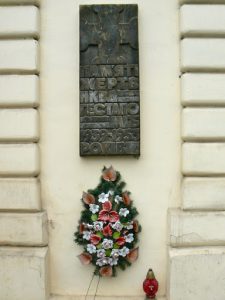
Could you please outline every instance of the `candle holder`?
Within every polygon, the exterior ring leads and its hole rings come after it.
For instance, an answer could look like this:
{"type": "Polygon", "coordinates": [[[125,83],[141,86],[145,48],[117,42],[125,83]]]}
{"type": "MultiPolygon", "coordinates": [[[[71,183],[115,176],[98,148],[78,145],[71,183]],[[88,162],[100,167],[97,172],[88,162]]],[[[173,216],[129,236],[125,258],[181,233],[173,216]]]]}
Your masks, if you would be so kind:
{"type": "Polygon", "coordinates": [[[152,269],[149,269],[145,279],[143,283],[143,289],[146,294],[146,298],[144,299],[151,299],[156,300],[156,294],[158,290],[159,285],[158,282],[155,277],[154,273],[152,269]]]}

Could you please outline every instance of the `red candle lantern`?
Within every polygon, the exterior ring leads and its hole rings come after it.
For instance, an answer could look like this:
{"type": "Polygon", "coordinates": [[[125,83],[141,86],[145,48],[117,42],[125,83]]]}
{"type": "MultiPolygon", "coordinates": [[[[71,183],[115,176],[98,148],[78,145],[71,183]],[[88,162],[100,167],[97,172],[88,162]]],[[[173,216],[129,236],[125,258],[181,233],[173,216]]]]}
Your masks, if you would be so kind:
{"type": "Polygon", "coordinates": [[[146,294],[146,299],[156,299],[156,294],[158,290],[158,282],[155,278],[155,277],[154,273],[152,269],[149,269],[148,273],[147,274],[146,278],[143,283],[143,289],[146,294]]]}

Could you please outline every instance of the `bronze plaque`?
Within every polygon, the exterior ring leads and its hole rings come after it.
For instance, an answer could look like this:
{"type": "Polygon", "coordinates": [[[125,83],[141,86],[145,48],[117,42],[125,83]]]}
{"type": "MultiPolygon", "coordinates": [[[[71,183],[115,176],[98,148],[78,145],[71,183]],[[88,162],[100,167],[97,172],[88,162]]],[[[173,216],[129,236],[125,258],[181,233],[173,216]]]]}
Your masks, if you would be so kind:
{"type": "Polygon", "coordinates": [[[138,9],[137,5],[82,5],[80,8],[80,156],[97,155],[140,155],[140,108],[139,85],[139,61],[138,38],[138,9]]]}

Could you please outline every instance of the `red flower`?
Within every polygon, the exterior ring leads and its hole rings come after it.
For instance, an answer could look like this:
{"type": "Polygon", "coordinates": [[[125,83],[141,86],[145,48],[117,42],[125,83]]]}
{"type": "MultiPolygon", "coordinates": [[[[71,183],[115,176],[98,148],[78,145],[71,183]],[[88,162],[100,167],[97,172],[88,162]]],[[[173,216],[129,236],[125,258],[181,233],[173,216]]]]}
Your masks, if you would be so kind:
{"type": "Polygon", "coordinates": [[[124,245],[125,243],[125,238],[123,237],[118,237],[120,238],[116,239],[116,243],[120,246],[124,245]]]}
{"type": "Polygon", "coordinates": [[[125,191],[122,195],[123,201],[126,206],[129,206],[131,202],[131,200],[129,194],[126,192],[125,191]]]}
{"type": "Polygon", "coordinates": [[[118,221],[119,219],[119,214],[115,211],[111,211],[109,214],[109,222],[114,223],[118,221]]]}
{"type": "Polygon", "coordinates": [[[134,248],[136,249],[132,249],[126,257],[127,260],[131,263],[132,263],[137,260],[139,252],[139,248],[134,248]]]}
{"type": "Polygon", "coordinates": [[[116,222],[119,220],[119,216],[117,212],[115,211],[111,211],[112,207],[112,205],[110,201],[105,201],[107,202],[103,203],[102,208],[103,206],[103,210],[101,210],[99,214],[99,218],[98,219],[105,222],[106,221],[113,222],[111,223],[116,222]]]}
{"type": "Polygon", "coordinates": [[[81,254],[77,257],[80,259],[80,260],[82,264],[86,265],[90,264],[91,260],[92,260],[92,256],[88,253],[85,252],[81,254]]]}
{"type": "Polygon", "coordinates": [[[106,267],[101,267],[99,272],[101,276],[106,277],[111,277],[113,275],[113,271],[111,266],[104,266],[106,267]]]}
{"type": "Polygon", "coordinates": [[[101,238],[102,237],[97,236],[99,235],[92,234],[90,239],[92,244],[96,245],[100,242],[101,238]]]}
{"type": "Polygon", "coordinates": [[[99,215],[98,219],[104,222],[109,220],[109,212],[105,210],[101,210],[99,213],[99,215]]]}
{"type": "Polygon", "coordinates": [[[103,235],[106,236],[112,236],[113,231],[112,230],[110,227],[109,223],[108,225],[103,228],[103,235]]]}
{"type": "Polygon", "coordinates": [[[84,203],[88,205],[96,203],[95,202],[95,198],[92,194],[84,192],[83,191],[82,199],[84,203]]]}
{"type": "Polygon", "coordinates": [[[103,210],[110,211],[112,208],[112,203],[110,201],[106,201],[106,202],[102,204],[103,210]]]}
{"type": "Polygon", "coordinates": [[[106,168],[103,172],[103,175],[102,176],[104,180],[109,181],[115,181],[116,179],[116,172],[112,166],[108,167],[110,168],[106,168]]]}
{"type": "Polygon", "coordinates": [[[108,221],[112,223],[114,223],[118,221],[119,220],[119,216],[117,212],[115,211],[110,211],[110,212],[106,210],[101,210],[99,214],[99,218],[98,219],[104,222],[108,221]]]}

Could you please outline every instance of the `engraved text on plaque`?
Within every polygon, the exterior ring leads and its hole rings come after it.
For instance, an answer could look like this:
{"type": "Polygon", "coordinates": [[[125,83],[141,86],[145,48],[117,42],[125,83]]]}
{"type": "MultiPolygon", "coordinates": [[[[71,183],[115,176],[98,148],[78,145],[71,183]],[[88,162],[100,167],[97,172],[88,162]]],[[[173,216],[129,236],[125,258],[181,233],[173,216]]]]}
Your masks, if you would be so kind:
{"type": "Polygon", "coordinates": [[[80,156],[95,155],[140,155],[140,108],[139,85],[138,28],[138,24],[137,5],[84,5],[80,7],[80,156]]]}

